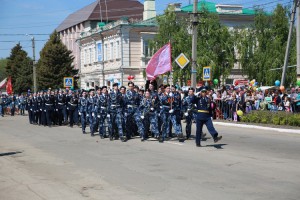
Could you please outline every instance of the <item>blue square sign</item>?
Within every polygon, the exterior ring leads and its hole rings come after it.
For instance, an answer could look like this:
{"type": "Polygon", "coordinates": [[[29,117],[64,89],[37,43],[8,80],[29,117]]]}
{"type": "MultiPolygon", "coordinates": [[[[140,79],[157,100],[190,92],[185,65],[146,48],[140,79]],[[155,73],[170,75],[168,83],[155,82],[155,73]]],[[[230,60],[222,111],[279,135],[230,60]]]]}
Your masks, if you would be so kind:
{"type": "Polygon", "coordinates": [[[211,67],[203,67],[203,81],[210,81],[211,79],[211,67]]]}
{"type": "Polygon", "coordinates": [[[64,87],[74,87],[74,81],[73,77],[64,77],[64,87]]]}

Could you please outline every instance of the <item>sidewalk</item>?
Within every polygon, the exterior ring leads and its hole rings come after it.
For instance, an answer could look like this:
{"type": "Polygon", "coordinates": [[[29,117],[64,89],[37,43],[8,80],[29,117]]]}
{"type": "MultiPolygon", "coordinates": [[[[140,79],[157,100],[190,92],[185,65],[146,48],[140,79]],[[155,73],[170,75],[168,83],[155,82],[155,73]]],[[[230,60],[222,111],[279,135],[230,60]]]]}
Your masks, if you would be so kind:
{"type": "Polygon", "coordinates": [[[219,121],[215,121],[214,119],[213,124],[216,125],[224,126],[235,127],[245,128],[258,129],[263,130],[274,131],[283,133],[287,133],[300,134],[300,128],[298,127],[293,127],[293,129],[285,128],[276,127],[272,127],[272,125],[264,124],[266,125],[260,125],[246,124],[239,122],[233,122],[223,121],[225,122],[219,121]]]}

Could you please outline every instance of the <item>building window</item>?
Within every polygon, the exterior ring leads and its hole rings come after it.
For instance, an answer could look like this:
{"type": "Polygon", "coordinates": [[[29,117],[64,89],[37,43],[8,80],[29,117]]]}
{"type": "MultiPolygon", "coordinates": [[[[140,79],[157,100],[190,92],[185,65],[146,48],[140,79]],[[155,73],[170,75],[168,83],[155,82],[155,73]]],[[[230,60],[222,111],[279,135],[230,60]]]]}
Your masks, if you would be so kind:
{"type": "Polygon", "coordinates": [[[105,44],[104,55],[104,60],[108,60],[107,57],[108,46],[109,45],[105,44]]]}
{"type": "Polygon", "coordinates": [[[101,62],[103,58],[102,57],[102,43],[98,43],[97,46],[97,56],[98,62],[101,62]]]}
{"type": "Polygon", "coordinates": [[[87,62],[87,49],[85,49],[84,52],[84,64],[87,64],[88,60],[87,62]]]}
{"type": "Polygon", "coordinates": [[[94,82],[91,82],[91,87],[94,87],[94,82]]]}
{"type": "Polygon", "coordinates": [[[92,63],[92,50],[93,49],[89,48],[89,63],[92,63]]]}
{"type": "Polygon", "coordinates": [[[110,59],[111,61],[114,57],[114,46],[112,41],[110,44],[110,59]]]}
{"type": "Polygon", "coordinates": [[[89,82],[87,82],[86,85],[86,87],[89,87],[89,82]]]}
{"type": "Polygon", "coordinates": [[[116,58],[120,58],[120,41],[117,41],[116,44],[116,58]]]}
{"type": "Polygon", "coordinates": [[[150,56],[149,53],[149,48],[148,41],[144,41],[143,44],[143,55],[146,57],[150,56]]]}

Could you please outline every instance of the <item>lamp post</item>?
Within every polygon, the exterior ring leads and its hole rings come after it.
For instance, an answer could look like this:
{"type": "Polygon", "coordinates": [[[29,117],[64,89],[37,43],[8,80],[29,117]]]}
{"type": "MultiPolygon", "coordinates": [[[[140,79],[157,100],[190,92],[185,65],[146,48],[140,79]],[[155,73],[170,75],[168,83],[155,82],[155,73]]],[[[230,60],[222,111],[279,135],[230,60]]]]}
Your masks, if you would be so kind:
{"type": "Polygon", "coordinates": [[[34,85],[33,90],[34,88],[34,93],[38,92],[37,91],[37,87],[36,74],[36,68],[35,53],[35,41],[34,36],[32,36],[28,34],[25,35],[31,37],[32,42],[33,58],[33,79],[34,85]]]}

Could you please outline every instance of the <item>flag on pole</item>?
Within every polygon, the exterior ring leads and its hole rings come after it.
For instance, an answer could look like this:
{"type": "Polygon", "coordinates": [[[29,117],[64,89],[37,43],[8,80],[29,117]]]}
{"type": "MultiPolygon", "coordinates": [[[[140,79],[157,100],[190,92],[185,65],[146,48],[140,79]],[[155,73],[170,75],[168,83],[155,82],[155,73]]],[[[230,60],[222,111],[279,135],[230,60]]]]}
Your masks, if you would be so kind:
{"type": "Polygon", "coordinates": [[[8,95],[12,94],[13,89],[12,88],[11,77],[9,77],[6,84],[6,91],[8,95]]]}
{"type": "Polygon", "coordinates": [[[172,44],[168,43],[157,51],[152,57],[148,63],[146,70],[147,79],[149,80],[153,80],[158,76],[172,70],[171,59],[171,45],[172,44]]]}

